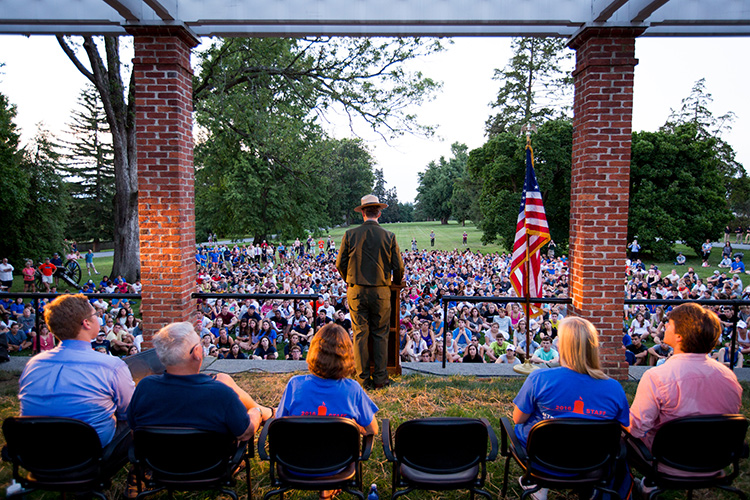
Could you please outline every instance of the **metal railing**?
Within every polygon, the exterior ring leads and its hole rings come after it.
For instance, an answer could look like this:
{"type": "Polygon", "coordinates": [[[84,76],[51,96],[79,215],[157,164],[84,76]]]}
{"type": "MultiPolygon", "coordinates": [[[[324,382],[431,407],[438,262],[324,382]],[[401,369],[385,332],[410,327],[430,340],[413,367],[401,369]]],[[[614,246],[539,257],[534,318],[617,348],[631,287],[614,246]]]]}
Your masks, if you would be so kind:
{"type": "MultiPolygon", "coordinates": [[[[53,299],[59,296],[68,295],[72,293],[62,292],[5,292],[0,294],[0,298],[8,298],[15,299],[19,298],[30,299],[34,310],[35,318],[35,330],[38,335],[41,321],[41,313],[39,309],[39,299],[53,299]]],[[[111,299],[115,298],[122,299],[131,299],[140,300],[143,295],[132,293],[89,293],[84,295],[91,297],[106,299],[111,299]]],[[[32,346],[32,353],[37,353],[36,348],[32,346]]]]}
{"type": "MultiPolygon", "coordinates": [[[[447,320],[448,302],[465,302],[474,303],[483,302],[507,304],[508,303],[521,303],[526,302],[526,298],[512,297],[478,296],[461,296],[445,295],[440,298],[443,308],[443,322],[447,320]]],[[[529,301],[534,304],[544,303],[557,304],[572,304],[571,298],[533,298],[529,301]]],[[[442,368],[446,368],[446,356],[447,348],[446,341],[447,328],[443,328],[443,353],[442,368]]],[[[527,325],[527,331],[530,326],[531,325],[527,325]]]]}
{"type": "MultiPolygon", "coordinates": [[[[733,306],[731,343],[730,352],[730,369],[734,372],[734,358],[736,350],[737,326],[739,319],[739,307],[744,306],[750,306],[750,300],[736,299],[700,299],[696,300],[688,299],[624,299],[624,305],[659,305],[674,306],[686,303],[695,303],[700,305],[733,306]]],[[[446,295],[441,297],[441,303],[443,307],[443,322],[447,318],[448,302],[464,302],[475,303],[484,302],[505,304],[510,303],[523,303],[527,299],[516,297],[457,296],[446,295]]],[[[572,300],[568,298],[533,298],[529,301],[535,304],[539,303],[562,304],[572,304],[572,300]]],[[[443,328],[443,368],[446,368],[446,354],[447,346],[445,340],[447,328],[443,328]]]]}
{"type": "MultiPolygon", "coordinates": [[[[228,298],[239,299],[254,299],[267,300],[269,299],[294,300],[295,310],[299,301],[305,301],[309,300],[315,313],[315,301],[319,298],[319,294],[270,294],[226,293],[208,293],[196,292],[191,294],[191,298],[198,299],[224,299],[228,298]]],[[[312,323],[313,333],[317,333],[317,325],[314,317],[312,323]]]]}
{"type": "Polygon", "coordinates": [[[699,299],[695,300],[689,299],[624,299],[624,305],[663,305],[674,306],[686,303],[695,303],[701,305],[725,306],[729,305],[733,307],[732,326],[729,369],[734,371],[735,366],[734,357],[736,352],[737,334],[737,324],[739,320],[739,308],[742,306],[750,306],[750,300],[740,299],[699,299]]]}

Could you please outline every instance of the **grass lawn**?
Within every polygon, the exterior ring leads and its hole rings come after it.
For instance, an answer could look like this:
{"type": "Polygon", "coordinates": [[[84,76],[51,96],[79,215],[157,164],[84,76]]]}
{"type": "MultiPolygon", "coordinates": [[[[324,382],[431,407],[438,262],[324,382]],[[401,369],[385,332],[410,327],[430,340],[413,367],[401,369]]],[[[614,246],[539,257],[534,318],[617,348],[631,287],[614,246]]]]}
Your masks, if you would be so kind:
{"type": "MultiPolygon", "coordinates": [[[[457,249],[462,252],[465,248],[484,253],[508,251],[498,244],[482,245],[481,240],[482,232],[472,223],[467,221],[466,226],[452,220],[446,225],[442,225],[439,221],[384,224],[382,226],[396,235],[399,246],[402,251],[410,251],[412,238],[416,238],[419,250],[431,250],[429,232],[434,231],[436,236],[434,250],[452,250],[457,249]],[[462,235],[465,230],[468,235],[466,248],[462,245],[462,235]]],[[[333,228],[329,233],[338,247],[347,228],[333,228]]]]}
{"type": "MultiPolygon", "coordinates": [[[[460,416],[487,417],[499,437],[501,416],[511,416],[513,399],[523,382],[520,378],[491,378],[406,376],[399,379],[398,383],[384,390],[372,392],[371,396],[380,409],[377,419],[390,418],[394,429],[399,423],[412,418],[435,416],[460,416]]],[[[285,385],[291,375],[259,374],[246,373],[234,376],[238,383],[262,404],[274,406],[278,404],[285,385]]],[[[381,499],[390,496],[391,465],[385,460],[378,435],[370,460],[364,464],[364,485],[377,483],[381,499]]],[[[18,413],[17,386],[18,375],[0,371],[0,414],[4,418],[18,413]]],[[[253,496],[258,499],[269,490],[268,464],[255,459],[252,463],[253,496]]],[[[504,461],[499,458],[493,463],[488,464],[487,490],[496,498],[501,492],[504,461]]],[[[416,492],[406,496],[411,499],[467,498],[466,492],[416,492]]],[[[744,460],[741,475],[734,484],[745,491],[750,491],[750,460],[744,460]]],[[[726,499],[735,497],[719,490],[702,490],[695,493],[695,499],[726,499]]],[[[521,493],[516,478],[521,472],[513,465],[510,479],[511,483],[508,498],[518,499],[521,493]]],[[[110,490],[110,498],[120,498],[126,475],[121,471],[110,490]]],[[[750,384],[743,383],[743,413],[750,418],[750,384]]],[[[0,485],[7,485],[11,476],[9,464],[3,463],[0,467],[0,485]]],[[[291,492],[288,496],[294,499],[317,499],[316,493],[291,492]]],[[[624,382],[623,386],[631,403],[637,386],[636,382],[624,382]]],[[[213,498],[212,494],[183,494],[183,497],[192,499],[213,498]]],[[[684,492],[662,496],[669,499],[685,498],[684,492]]],[[[35,493],[30,498],[53,498],[51,494],[35,493]]],[[[569,498],[561,494],[551,493],[549,499],[569,498]]],[[[244,495],[244,480],[238,483],[240,495],[244,495]]],[[[165,494],[157,494],[154,498],[165,498],[165,494]]]]}
{"type": "MultiPolygon", "coordinates": [[[[94,262],[95,268],[100,274],[97,275],[93,273],[89,276],[84,259],[80,259],[79,263],[81,267],[81,286],[91,278],[97,286],[104,276],[109,276],[111,272],[113,264],[113,256],[106,257],[95,257],[94,262]]],[[[20,274],[22,267],[26,264],[22,263],[18,265],[13,263],[15,268],[13,285],[9,291],[16,292],[23,292],[24,288],[23,279],[20,274]]],[[[67,291],[77,291],[67,285],[63,280],[59,281],[58,291],[62,292],[67,291]]]]}

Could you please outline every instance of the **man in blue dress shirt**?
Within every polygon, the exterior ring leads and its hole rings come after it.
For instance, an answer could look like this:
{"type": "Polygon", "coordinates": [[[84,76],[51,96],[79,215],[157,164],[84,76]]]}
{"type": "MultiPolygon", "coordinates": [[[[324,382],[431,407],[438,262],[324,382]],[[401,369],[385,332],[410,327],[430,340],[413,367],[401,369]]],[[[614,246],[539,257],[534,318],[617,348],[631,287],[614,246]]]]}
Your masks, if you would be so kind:
{"type": "Polygon", "coordinates": [[[48,416],[74,418],[91,425],[97,432],[104,448],[104,457],[113,472],[127,462],[127,450],[130,440],[130,431],[126,421],[126,412],[135,387],[130,371],[122,360],[93,350],[91,344],[99,332],[99,322],[95,311],[84,294],[60,296],[44,308],[44,319],[50,330],[61,342],[56,348],[39,354],[30,359],[21,375],[19,396],[22,416],[48,416]]]}

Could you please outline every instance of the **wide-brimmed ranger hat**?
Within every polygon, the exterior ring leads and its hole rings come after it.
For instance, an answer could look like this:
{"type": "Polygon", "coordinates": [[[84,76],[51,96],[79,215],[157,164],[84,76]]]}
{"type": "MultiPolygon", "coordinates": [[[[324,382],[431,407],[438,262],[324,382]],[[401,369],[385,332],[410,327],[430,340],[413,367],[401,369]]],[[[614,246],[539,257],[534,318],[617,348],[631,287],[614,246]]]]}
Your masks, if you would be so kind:
{"type": "Polygon", "coordinates": [[[354,207],[354,211],[362,213],[363,209],[371,207],[376,207],[382,209],[389,207],[384,203],[380,203],[378,197],[372,194],[370,194],[361,198],[361,205],[355,208],[354,207]]]}

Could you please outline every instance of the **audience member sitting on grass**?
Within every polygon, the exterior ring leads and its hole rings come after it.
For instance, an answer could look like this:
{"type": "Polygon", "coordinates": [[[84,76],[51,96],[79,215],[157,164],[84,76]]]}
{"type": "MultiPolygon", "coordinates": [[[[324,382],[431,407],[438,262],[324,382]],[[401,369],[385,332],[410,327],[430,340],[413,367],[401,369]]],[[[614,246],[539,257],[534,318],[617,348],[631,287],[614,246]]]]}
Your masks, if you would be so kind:
{"type": "MultiPolygon", "coordinates": [[[[642,440],[650,450],[655,433],[664,424],[680,417],[715,414],[734,414],[740,411],[742,390],[734,373],[708,355],[720,339],[721,329],[718,317],[715,313],[694,303],[688,303],[676,307],[671,311],[663,343],[670,345],[675,353],[663,364],[646,371],[639,382],[630,412],[630,434],[642,440]]],[[[637,453],[629,453],[628,458],[631,463],[641,460],[637,453]]],[[[644,492],[649,492],[649,485],[641,485],[644,492]]],[[[679,471],[670,471],[682,475],[679,471]]]]}
{"type": "Polygon", "coordinates": [[[685,265],[686,261],[686,257],[681,253],[683,252],[679,252],[675,259],[675,265],[685,265]]]}
{"type": "MultiPolygon", "coordinates": [[[[513,419],[516,425],[514,431],[522,446],[525,447],[530,429],[539,421],[554,418],[574,418],[616,420],[625,426],[629,424],[628,403],[623,389],[619,382],[608,378],[600,368],[598,335],[594,326],[587,320],[577,317],[570,317],[562,320],[558,327],[559,346],[561,367],[533,371],[527,378],[514,401],[513,419]]],[[[536,498],[546,499],[547,493],[546,489],[541,489],[536,494],[536,498]]],[[[535,487],[521,484],[526,488],[535,487]]]]}
{"type": "Polygon", "coordinates": [[[558,352],[552,348],[552,339],[548,337],[543,337],[540,343],[541,347],[534,351],[533,355],[531,357],[531,362],[537,364],[545,364],[549,366],[557,362],[559,357],[558,352]]]}
{"type": "Polygon", "coordinates": [[[735,255],[734,260],[731,265],[730,273],[735,274],[740,273],[744,274],[745,272],[745,266],[741,259],[740,255],[735,255]]]}
{"type": "Polygon", "coordinates": [[[465,350],[465,354],[461,361],[464,363],[484,363],[484,358],[480,355],[478,347],[478,343],[476,339],[472,339],[471,343],[465,350]]]}
{"type": "Polygon", "coordinates": [[[24,331],[21,330],[18,322],[12,322],[8,332],[6,333],[9,352],[20,352],[30,348],[32,346],[32,342],[24,331]]]}
{"type": "Polygon", "coordinates": [[[237,344],[233,344],[230,349],[228,353],[220,353],[219,359],[248,359],[248,356],[240,351],[240,346],[237,344]]]}
{"type": "Polygon", "coordinates": [[[268,337],[262,337],[259,343],[259,345],[256,349],[253,354],[252,359],[266,360],[277,359],[278,355],[277,349],[271,344],[268,337]]]}
{"type": "Polygon", "coordinates": [[[722,268],[729,268],[732,266],[732,262],[729,256],[723,256],[721,261],[720,262],[717,267],[722,268]]]}
{"type": "Polygon", "coordinates": [[[506,352],[498,357],[495,363],[506,363],[512,365],[522,364],[520,360],[516,355],[516,350],[513,345],[506,342],[507,346],[506,348],[506,352]]]}
{"type": "Polygon", "coordinates": [[[642,343],[642,341],[639,335],[631,335],[631,343],[626,346],[627,351],[633,354],[632,361],[633,362],[629,361],[629,364],[634,365],[645,365],[647,359],[648,353],[648,349],[642,343]]]}
{"type": "Polygon", "coordinates": [[[654,366],[659,365],[666,361],[673,353],[673,349],[667,344],[662,342],[656,344],[653,346],[648,348],[648,361],[650,366],[654,366]]]}
{"type": "MultiPolygon", "coordinates": [[[[715,353],[711,355],[711,357],[726,366],[731,368],[730,358],[731,348],[731,343],[727,343],[722,347],[715,353]]],[[[742,368],[743,365],[744,357],[739,349],[735,349],[733,360],[734,368],[742,368]]]]}

